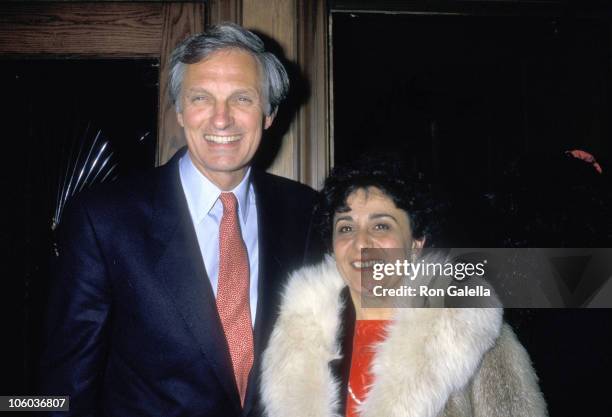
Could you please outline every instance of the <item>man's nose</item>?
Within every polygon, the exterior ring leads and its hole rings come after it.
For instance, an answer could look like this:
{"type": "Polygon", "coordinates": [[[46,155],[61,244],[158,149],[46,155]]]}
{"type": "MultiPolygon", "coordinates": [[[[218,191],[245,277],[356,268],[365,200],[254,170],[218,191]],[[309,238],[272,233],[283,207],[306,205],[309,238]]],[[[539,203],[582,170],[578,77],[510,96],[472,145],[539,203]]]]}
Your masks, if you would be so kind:
{"type": "Polygon", "coordinates": [[[232,118],[230,106],[224,102],[220,102],[215,104],[214,108],[214,112],[212,120],[212,123],[215,128],[221,130],[228,128],[232,123],[232,118]]]}

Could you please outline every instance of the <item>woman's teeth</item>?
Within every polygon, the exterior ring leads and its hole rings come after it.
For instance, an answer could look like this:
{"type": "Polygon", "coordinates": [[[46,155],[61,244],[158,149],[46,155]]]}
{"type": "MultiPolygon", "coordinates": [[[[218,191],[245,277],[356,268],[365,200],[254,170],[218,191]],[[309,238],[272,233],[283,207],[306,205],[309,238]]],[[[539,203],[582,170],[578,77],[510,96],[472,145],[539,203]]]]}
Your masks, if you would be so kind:
{"type": "Polygon", "coordinates": [[[366,261],[356,261],[352,262],[352,265],[356,268],[360,269],[365,268],[370,268],[374,266],[375,264],[379,263],[383,263],[383,261],[381,260],[370,260],[366,261]]]}

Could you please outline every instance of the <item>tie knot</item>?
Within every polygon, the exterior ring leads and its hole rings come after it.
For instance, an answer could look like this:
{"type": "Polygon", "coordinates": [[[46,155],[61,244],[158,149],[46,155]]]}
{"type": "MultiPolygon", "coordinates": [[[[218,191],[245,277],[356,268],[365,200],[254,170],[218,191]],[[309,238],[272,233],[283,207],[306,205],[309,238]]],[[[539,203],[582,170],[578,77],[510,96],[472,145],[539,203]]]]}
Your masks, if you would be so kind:
{"type": "Polygon", "coordinates": [[[224,192],[226,193],[221,193],[219,197],[221,201],[223,206],[224,212],[236,213],[237,204],[237,200],[235,195],[233,194],[235,193],[228,192],[224,192]]]}

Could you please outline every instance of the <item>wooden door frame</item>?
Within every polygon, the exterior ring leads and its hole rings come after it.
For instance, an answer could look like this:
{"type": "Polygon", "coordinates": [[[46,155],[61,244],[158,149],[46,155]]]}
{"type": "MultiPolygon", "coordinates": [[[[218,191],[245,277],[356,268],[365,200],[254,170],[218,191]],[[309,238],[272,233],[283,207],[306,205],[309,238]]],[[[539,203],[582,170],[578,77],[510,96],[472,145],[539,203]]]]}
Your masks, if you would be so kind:
{"type": "Polygon", "coordinates": [[[300,159],[299,180],[317,189],[321,188],[333,164],[332,96],[331,92],[332,78],[331,63],[330,13],[327,0],[297,0],[297,61],[310,83],[310,95],[309,99],[298,115],[299,153],[300,159]]]}
{"type": "Polygon", "coordinates": [[[204,30],[205,3],[182,3],[158,1],[152,2],[119,2],[115,3],[95,2],[88,3],[54,2],[24,3],[8,2],[0,3],[0,55],[6,58],[80,58],[156,58],[160,61],[159,82],[159,93],[158,134],[156,164],[164,164],[184,142],[182,130],[178,125],[174,109],[168,98],[168,86],[167,63],[169,55],[177,43],[190,34],[204,30]]]}
{"type": "MultiPolygon", "coordinates": [[[[59,2],[55,1],[31,3],[0,2],[0,55],[11,57],[141,58],[155,58],[160,60],[158,137],[156,164],[164,164],[185,142],[183,133],[176,121],[175,111],[168,99],[167,59],[174,46],[187,35],[202,31],[206,25],[229,21],[257,26],[260,16],[254,16],[248,11],[253,9],[252,0],[203,0],[199,2],[168,2],[160,1],[138,2],[59,2]],[[249,16],[244,17],[245,8],[249,16]]],[[[291,2],[286,16],[279,17],[278,24],[290,26],[285,32],[290,36],[294,59],[310,83],[309,98],[298,112],[292,130],[290,160],[282,162],[288,169],[280,173],[317,188],[321,186],[332,164],[333,144],[331,139],[328,4],[327,0],[282,0],[291,2]]],[[[275,0],[258,0],[262,7],[269,7],[275,0]]]]}

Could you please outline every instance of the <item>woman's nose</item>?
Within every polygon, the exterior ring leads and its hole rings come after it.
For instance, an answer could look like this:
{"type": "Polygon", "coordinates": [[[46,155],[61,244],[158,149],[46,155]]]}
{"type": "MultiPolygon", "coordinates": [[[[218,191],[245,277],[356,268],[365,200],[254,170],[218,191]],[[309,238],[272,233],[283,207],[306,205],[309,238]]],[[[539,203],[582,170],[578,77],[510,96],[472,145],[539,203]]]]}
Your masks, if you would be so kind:
{"type": "Polygon", "coordinates": [[[362,249],[371,248],[372,246],[372,242],[371,237],[367,230],[361,230],[356,234],[355,239],[355,244],[357,248],[358,249],[362,249]]]}

